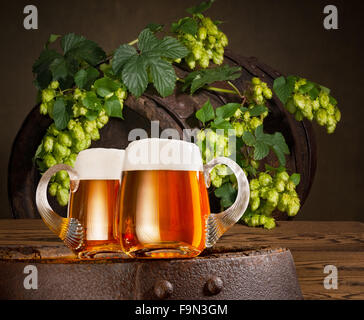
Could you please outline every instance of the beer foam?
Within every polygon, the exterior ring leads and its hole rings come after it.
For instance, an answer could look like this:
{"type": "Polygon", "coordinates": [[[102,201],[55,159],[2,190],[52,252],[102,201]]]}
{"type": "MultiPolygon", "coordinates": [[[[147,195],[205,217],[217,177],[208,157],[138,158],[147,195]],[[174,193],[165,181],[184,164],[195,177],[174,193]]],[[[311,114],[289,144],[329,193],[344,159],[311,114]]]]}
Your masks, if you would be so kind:
{"type": "Polygon", "coordinates": [[[76,159],[75,165],[74,167],[80,180],[114,180],[121,179],[121,175],[124,161],[125,151],[117,149],[93,148],[91,149],[87,149],[79,153],[76,159]]]}
{"type": "Polygon", "coordinates": [[[187,171],[203,171],[203,165],[199,147],[193,143],[180,140],[161,139],[155,138],[151,138],[149,139],[144,139],[131,142],[126,149],[126,152],[123,171],[150,170],[164,170],[187,171]]]}

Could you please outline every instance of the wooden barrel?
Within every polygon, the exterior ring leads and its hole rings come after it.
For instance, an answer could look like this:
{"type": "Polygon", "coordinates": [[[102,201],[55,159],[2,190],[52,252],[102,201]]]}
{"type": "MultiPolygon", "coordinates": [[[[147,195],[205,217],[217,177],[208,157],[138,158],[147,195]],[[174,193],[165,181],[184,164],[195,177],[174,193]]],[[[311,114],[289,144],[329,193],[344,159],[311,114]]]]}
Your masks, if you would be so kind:
{"type": "MultiPolygon", "coordinates": [[[[124,148],[128,145],[128,133],[135,128],[143,128],[150,134],[151,120],[159,120],[160,131],[168,128],[176,129],[182,134],[182,129],[195,128],[201,125],[195,117],[195,112],[209,99],[215,108],[228,102],[236,101],[237,97],[233,95],[201,90],[192,96],[177,89],[173,95],[165,98],[160,97],[151,88],[139,100],[129,96],[125,102],[124,111],[124,120],[114,118],[100,131],[101,139],[92,143],[91,147],[124,148]]],[[[35,192],[40,176],[32,161],[35,152],[51,122],[50,118],[40,115],[38,105],[30,111],[19,131],[13,144],[8,169],[8,192],[11,209],[14,218],[39,218],[35,203],[35,192]]],[[[290,154],[287,158],[287,166],[290,172],[297,172],[301,174],[301,182],[297,189],[302,205],[309,193],[314,177],[316,166],[316,145],[311,123],[307,121],[297,122],[285,109],[278,99],[275,97],[267,103],[270,113],[265,122],[265,129],[268,133],[279,131],[283,134],[290,149],[290,154]]],[[[244,81],[248,81],[254,76],[258,76],[271,87],[275,78],[281,74],[254,58],[247,58],[239,56],[227,51],[225,58],[226,63],[242,67],[242,77],[232,82],[242,91],[244,81]]],[[[59,212],[66,216],[66,209],[59,207],[54,199],[50,199],[51,205],[59,212]]],[[[217,212],[219,208],[218,202],[212,195],[211,200],[212,211],[217,212]]],[[[274,155],[270,154],[267,162],[277,167],[277,160],[274,155]]],[[[278,219],[284,220],[288,219],[287,215],[277,212],[273,215],[278,219]]],[[[187,73],[182,66],[175,70],[180,77],[187,73]]],[[[222,86],[225,84],[216,84],[222,86]]]]}

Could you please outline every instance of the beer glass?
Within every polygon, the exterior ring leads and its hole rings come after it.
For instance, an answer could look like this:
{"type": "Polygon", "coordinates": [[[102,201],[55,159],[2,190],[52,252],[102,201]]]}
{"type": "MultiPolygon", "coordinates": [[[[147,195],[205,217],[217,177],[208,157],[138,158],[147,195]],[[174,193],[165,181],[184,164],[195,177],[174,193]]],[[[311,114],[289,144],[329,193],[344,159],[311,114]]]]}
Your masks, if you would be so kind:
{"type": "Polygon", "coordinates": [[[216,158],[203,166],[200,150],[195,144],[183,141],[163,139],[144,139],[132,142],[126,149],[120,197],[120,202],[118,219],[119,237],[124,252],[133,258],[184,258],[198,256],[205,247],[210,247],[214,245],[221,235],[241,218],[247,208],[250,194],[248,181],[242,169],[232,159],[221,157],[216,158]],[[209,172],[218,164],[223,164],[228,166],[236,176],[238,188],[237,198],[234,204],[225,211],[217,214],[210,213],[209,202],[207,188],[210,184],[209,172]]]}
{"type": "Polygon", "coordinates": [[[124,150],[95,148],[82,151],[78,154],[74,168],[61,164],[49,168],[43,175],[38,185],[36,193],[36,203],[39,212],[46,225],[62,239],[66,245],[81,257],[91,257],[99,253],[122,252],[117,236],[115,222],[115,216],[118,207],[117,198],[119,192],[124,154],[124,150]],[[66,170],[70,177],[70,194],[67,218],[63,218],[54,212],[47,201],[47,186],[52,176],[62,170],[66,170]]]}

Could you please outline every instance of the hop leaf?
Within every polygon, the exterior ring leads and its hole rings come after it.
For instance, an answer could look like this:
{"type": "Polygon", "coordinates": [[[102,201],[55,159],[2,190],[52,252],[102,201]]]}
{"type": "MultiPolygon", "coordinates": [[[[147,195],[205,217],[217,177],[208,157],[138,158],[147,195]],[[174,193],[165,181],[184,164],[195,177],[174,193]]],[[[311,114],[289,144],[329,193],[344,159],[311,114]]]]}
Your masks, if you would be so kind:
{"type": "Polygon", "coordinates": [[[202,122],[205,126],[205,123],[215,118],[215,112],[210,102],[210,100],[208,100],[203,106],[203,107],[196,112],[196,118],[202,122]]]}
{"type": "Polygon", "coordinates": [[[148,71],[150,71],[153,84],[162,97],[170,95],[173,91],[177,77],[173,68],[170,62],[160,59],[165,58],[176,59],[185,57],[189,52],[177,39],[170,37],[166,37],[160,40],[155,36],[151,30],[147,28],[142,31],[138,38],[138,47],[140,50],[140,55],[135,49],[129,45],[122,45],[116,51],[112,63],[112,67],[115,73],[122,78],[123,82],[132,94],[138,97],[146,90],[148,83],[148,71]]]}
{"type": "Polygon", "coordinates": [[[209,69],[208,69],[191,72],[188,76],[184,79],[185,83],[183,87],[183,91],[190,87],[190,93],[193,94],[197,90],[208,84],[218,81],[235,80],[241,76],[241,67],[231,67],[227,65],[209,69]]]}
{"type": "Polygon", "coordinates": [[[59,130],[62,130],[66,128],[70,118],[71,111],[69,107],[66,103],[64,99],[65,98],[59,97],[54,104],[53,111],[53,116],[56,128],[59,130]]]}
{"type": "Polygon", "coordinates": [[[197,5],[187,9],[186,11],[191,14],[198,14],[202,13],[211,7],[215,0],[210,0],[201,3],[197,5]]]}
{"type": "Polygon", "coordinates": [[[281,101],[285,105],[289,98],[292,94],[294,89],[294,85],[297,77],[289,76],[286,78],[282,76],[276,79],[275,78],[273,85],[273,89],[277,96],[281,101]]]}

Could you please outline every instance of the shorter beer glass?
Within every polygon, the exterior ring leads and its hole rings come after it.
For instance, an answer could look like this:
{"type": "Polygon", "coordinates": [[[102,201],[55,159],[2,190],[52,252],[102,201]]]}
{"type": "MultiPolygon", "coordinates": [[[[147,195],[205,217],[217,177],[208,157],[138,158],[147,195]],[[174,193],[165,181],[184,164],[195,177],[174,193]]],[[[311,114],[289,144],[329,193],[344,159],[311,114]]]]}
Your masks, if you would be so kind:
{"type": "Polygon", "coordinates": [[[228,158],[216,158],[204,166],[199,149],[195,144],[183,141],[162,139],[143,139],[131,143],[126,149],[121,190],[118,222],[119,236],[123,250],[131,257],[144,258],[184,258],[198,256],[205,247],[212,247],[222,234],[240,219],[247,207],[249,200],[249,184],[243,171],[235,162],[228,158]],[[230,168],[237,178],[238,192],[235,203],[227,210],[218,214],[211,214],[209,204],[207,189],[210,183],[209,173],[217,164],[225,164],[230,168]]]}
{"type": "Polygon", "coordinates": [[[124,154],[124,150],[95,148],[82,151],[78,154],[74,168],[62,164],[52,167],[45,172],[39,183],[36,194],[36,201],[39,213],[48,227],[60,237],[69,248],[78,253],[79,257],[92,257],[98,253],[122,252],[117,237],[115,222],[115,216],[118,206],[117,200],[119,192],[124,154]],[[70,177],[70,195],[67,218],[62,218],[53,211],[47,200],[47,186],[52,176],[57,172],[63,170],[67,171],[70,177]]]}

